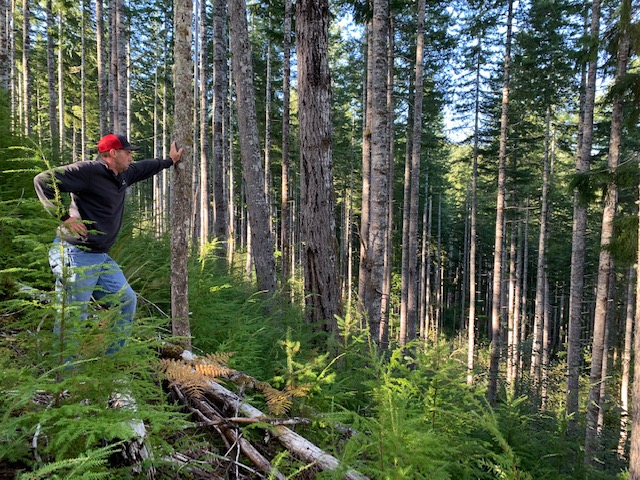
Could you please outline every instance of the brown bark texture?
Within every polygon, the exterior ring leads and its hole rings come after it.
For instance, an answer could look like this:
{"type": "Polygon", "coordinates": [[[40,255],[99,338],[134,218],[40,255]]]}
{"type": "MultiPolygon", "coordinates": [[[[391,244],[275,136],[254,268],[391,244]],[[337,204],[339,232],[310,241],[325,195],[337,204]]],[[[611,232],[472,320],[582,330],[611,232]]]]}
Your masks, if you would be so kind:
{"type": "Polygon", "coordinates": [[[338,249],[334,210],[332,159],[331,82],[328,63],[328,41],[329,5],[327,0],[301,0],[297,2],[296,25],[300,129],[301,181],[301,226],[307,317],[315,326],[324,326],[328,331],[335,332],[337,328],[335,316],[340,314],[340,286],[337,261],[338,249]]]}
{"type": "Polygon", "coordinates": [[[273,240],[269,227],[269,214],[264,191],[264,173],[261,161],[253,82],[253,69],[246,14],[246,4],[244,0],[230,0],[228,4],[230,40],[233,64],[233,72],[237,101],[237,110],[242,166],[249,220],[251,227],[251,244],[258,288],[269,293],[275,292],[276,278],[273,240]]]}

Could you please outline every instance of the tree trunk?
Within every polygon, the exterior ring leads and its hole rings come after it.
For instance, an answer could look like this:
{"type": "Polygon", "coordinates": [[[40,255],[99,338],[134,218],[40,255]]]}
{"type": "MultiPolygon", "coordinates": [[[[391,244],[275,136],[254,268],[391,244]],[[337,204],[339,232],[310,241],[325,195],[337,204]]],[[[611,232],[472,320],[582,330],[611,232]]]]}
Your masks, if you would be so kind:
{"type": "Polygon", "coordinates": [[[282,129],[281,199],[281,228],[280,237],[282,257],[281,262],[281,270],[283,294],[286,299],[291,290],[290,277],[291,250],[290,246],[291,240],[289,233],[291,223],[289,186],[290,152],[290,100],[291,44],[292,0],[285,0],[285,7],[283,25],[283,84],[282,129]]]}
{"type": "Polygon", "coordinates": [[[496,211],[493,276],[493,287],[491,321],[491,346],[488,389],[487,390],[487,398],[490,404],[495,405],[497,398],[497,387],[500,352],[500,302],[502,267],[503,235],[504,235],[503,227],[505,203],[506,166],[506,147],[507,139],[510,73],[511,40],[513,17],[513,1],[509,0],[504,65],[504,73],[502,95],[502,106],[500,136],[500,145],[498,175],[498,187],[496,211]]]}
{"type": "Polygon", "coordinates": [[[221,248],[221,257],[229,247],[228,243],[229,205],[228,197],[225,186],[228,166],[226,161],[227,157],[225,146],[225,114],[229,79],[227,61],[227,48],[228,42],[226,26],[227,20],[226,2],[213,2],[212,10],[213,16],[213,106],[212,110],[213,136],[213,163],[214,235],[221,248]]]}
{"type": "Polygon", "coordinates": [[[171,302],[172,330],[174,335],[181,337],[186,348],[190,349],[191,340],[190,335],[188,291],[188,263],[192,189],[192,166],[190,161],[193,157],[193,86],[192,35],[191,21],[192,15],[192,0],[174,0],[174,87],[175,95],[174,118],[174,140],[179,148],[184,148],[182,162],[175,166],[172,173],[171,224],[171,302]]]}
{"type": "Polygon", "coordinates": [[[234,63],[233,72],[237,98],[238,122],[244,183],[247,190],[247,203],[251,225],[252,245],[258,288],[269,293],[275,292],[276,280],[273,239],[269,227],[269,214],[264,193],[264,174],[260,154],[253,82],[253,71],[246,15],[246,5],[244,0],[229,0],[229,22],[232,58],[234,63]]]}
{"type": "MultiPolygon", "coordinates": [[[[381,319],[379,335],[381,348],[386,349],[389,343],[389,319],[391,304],[393,249],[392,245],[393,237],[393,188],[389,188],[387,228],[385,237],[384,256],[384,273],[383,288],[381,310],[381,319]]],[[[395,114],[393,97],[394,83],[394,54],[395,44],[394,39],[395,31],[393,18],[390,15],[389,20],[388,42],[387,49],[387,112],[389,125],[393,125],[395,114]]],[[[389,178],[393,180],[394,174],[394,150],[393,129],[390,129],[390,136],[388,144],[389,152],[389,178]]]]}
{"type": "Polygon", "coordinates": [[[31,93],[32,86],[31,79],[31,16],[29,0],[23,0],[22,5],[23,20],[22,31],[22,95],[23,117],[23,132],[29,137],[32,133],[31,110],[31,102],[32,104],[31,93]]]}
{"type": "Polygon", "coordinates": [[[636,280],[635,268],[630,267],[627,277],[628,282],[626,296],[625,321],[625,329],[624,344],[622,358],[622,372],[620,388],[620,431],[617,454],[620,460],[626,460],[626,449],[628,434],[629,412],[629,385],[632,357],[634,298],[634,291],[633,287],[636,280]]]}
{"type": "MultiPolygon", "coordinates": [[[[271,81],[272,69],[271,65],[272,61],[272,54],[271,41],[267,38],[266,53],[266,67],[265,78],[266,82],[265,89],[265,119],[264,154],[264,193],[266,201],[268,216],[269,230],[275,237],[275,233],[272,226],[273,214],[272,210],[271,187],[272,182],[271,177],[271,99],[271,81]]],[[[269,19],[268,25],[268,29],[271,30],[271,23],[269,19]]]]}
{"type": "Polygon", "coordinates": [[[58,51],[57,53],[58,65],[58,124],[59,132],[58,137],[59,141],[58,150],[60,158],[64,155],[64,146],[66,133],[64,119],[65,108],[64,95],[64,76],[63,45],[62,12],[58,12],[58,51]]]}
{"type": "MultiPolygon", "coordinates": [[[[635,315],[634,338],[633,347],[634,353],[632,398],[631,413],[631,432],[630,447],[629,470],[629,480],[640,480],[640,353],[640,317],[640,210],[638,213],[639,224],[638,233],[638,250],[636,260],[636,294],[635,315]]],[[[639,187],[639,200],[640,198],[640,185],[639,187]]]]}
{"type": "Polygon", "coordinates": [[[201,252],[204,252],[208,245],[210,232],[210,196],[209,181],[210,153],[209,149],[208,110],[208,75],[209,67],[207,63],[208,58],[207,45],[207,14],[206,1],[200,0],[200,19],[199,84],[199,99],[200,103],[199,114],[200,156],[200,184],[200,203],[199,207],[200,213],[200,219],[199,240],[201,252]]]}
{"type": "Polygon", "coordinates": [[[324,328],[337,335],[336,315],[340,314],[340,284],[338,280],[337,245],[334,211],[332,161],[331,88],[328,60],[329,5],[327,0],[299,0],[297,4],[296,26],[300,128],[301,179],[301,226],[307,319],[318,328],[324,328]]]}
{"type": "MultiPolygon", "coordinates": [[[[7,0],[0,0],[0,89],[6,90],[8,94],[10,85],[9,81],[10,77],[10,71],[12,63],[10,59],[9,50],[9,31],[10,29],[8,19],[9,18],[8,13],[9,5],[7,0]]],[[[50,0],[49,0],[47,13],[49,14],[51,10],[50,0]]],[[[53,33],[48,32],[48,39],[53,33]]]]}
{"type": "Polygon", "coordinates": [[[535,386],[538,390],[541,378],[541,361],[543,330],[543,324],[544,306],[546,302],[544,295],[544,286],[546,259],[546,250],[548,214],[549,170],[550,122],[550,107],[547,107],[545,137],[545,146],[543,160],[542,190],[541,195],[540,220],[540,228],[538,242],[538,254],[536,276],[536,288],[534,316],[533,337],[533,343],[531,363],[531,376],[535,386]]]}
{"type": "Polygon", "coordinates": [[[108,133],[108,118],[107,85],[107,73],[105,70],[105,62],[106,56],[105,49],[104,26],[103,0],[96,0],[96,8],[95,12],[96,18],[96,43],[98,86],[99,136],[102,137],[108,133]]]}
{"type": "MultiPolygon", "coordinates": [[[[509,251],[509,274],[508,297],[508,311],[507,334],[507,359],[506,382],[511,390],[513,386],[513,379],[512,377],[513,371],[511,367],[513,359],[513,354],[515,331],[514,325],[516,285],[516,276],[517,264],[516,260],[517,254],[517,250],[516,246],[517,240],[517,225],[520,219],[513,218],[511,222],[510,248],[509,251]]],[[[515,191],[513,195],[515,197],[515,191]]]]}
{"type": "MultiPolygon", "coordinates": [[[[599,414],[602,404],[600,385],[602,379],[603,363],[606,359],[606,330],[608,302],[610,291],[609,279],[613,263],[610,247],[613,238],[618,196],[617,186],[615,176],[619,162],[622,127],[623,101],[619,96],[614,102],[612,114],[611,128],[608,157],[608,169],[611,176],[605,193],[604,208],[602,219],[596,301],[594,319],[594,328],[591,354],[592,358],[591,366],[589,399],[587,411],[587,424],[585,438],[585,464],[592,464],[598,447],[598,434],[597,427],[599,414]]],[[[626,73],[629,48],[628,30],[621,18],[620,22],[622,35],[619,39],[616,78],[615,83],[620,85],[626,73]]],[[[597,10],[595,1],[592,17],[592,32],[599,29],[593,27],[593,22],[599,19],[599,4],[597,10]]],[[[586,154],[587,145],[591,146],[591,140],[587,141],[587,131],[591,132],[585,122],[585,134],[583,150],[583,154],[586,154]]]]}
{"type": "Polygon", "coordinates": [[[418,237],[419,209],[419,189],[422,137],[422,107],[424,92],[423,64],[424,60],[424,32],[425,0],[418,0],[418,18],[416,48],[415,79],[412,145],[409,181],[409,194],[408,209],[403,212],[408,219],[408,245],[402,249],[407,252],[406,278],[402,275],[402,280],[406,285],[406,299],[405,318],[401,318],[400,333],[400,344],[413,340],[416,336],[417,307],[418,293],[418,266],[417,259],[418,251],[417,247],[418,237]]]}
{"type": "Polygon", "coordinates": [[[386,233],[388,214],[389,163],[387,103],[386,96],[387,53],[389,5],[388,0],[374,0],[373,7],[372,56],[369,60],[372,70],[371,87],[369,93],[371,97],[371,122],[370,126],[371,146],[371,172],[369,198],[369,223],[367,247],[361,269],[365,269],[365,310],[369,323],[371,338],[380,343],[381,300],[384,276],[384,241],[386,233]]]}
{"type": "MultiPolygon", "coordinates": [[[[587,217],[587,207],[581,200],[577,188],[574,193],[571,266],[569,302],[569,320],[567,366],[568,370],[567,379],[567,415],[570,422],[569,426],[571,430],[575,430],[578,411],[578,395],[581,355],[582,306],[584,285],[585,241],[587,217]]],[[[589,169],[591,157],[593,118],[597,61],[597,48],[599,33],[600,0],[594,0],[592,4],[591,27],[591,38],[595,44],[591,51],[587,74],[585,78],[584,101],[579,129],[577,158],[576,163],[576,173],[585,174],[589,169]]]]}
{"type": "Polygon", "coordinates": [[[476,71],[474,87],[474,99],[475,103],[474,114],[474,131],[471,188],[471,194],[469,244],[469,306],[468,323],[467,376],[466,381],[469,386],[473,383],[476,318],[476,269],[477,261],[476,257],[477,243],[477,195],[478,173],[479,137],[480,98],[481,62],[481,54],[480,56],[482,38],[478,37],[479,44],[476,65],[476,71]]]}
{"type": "Polygon", "coordinates": [[[367,320],[368,304],[367,295],[370,289],[369,285],[371,281],[371,265],[369,265],[369,245],[371,178],[371,165],[372,113],[372,84],[374,68],[373,55],[373,21],[367,22],[366,31],[367,46],[365,78],[363,84],[363,120],[362,131],[363,135],[362,144],[362,179],[360,229],[360,259],[358,281],[358,312],[367,320]]]}
{"type": "MultiPolygon", "coordinates": [[[[46,4],[47,46],[47,85],[49,101],[48,100],[49,112],[49,133],[51,141],[52,155],[53,160],[59,157],[58,147],[59,145],[58,136],[58,118],[57,107],[56,84],[56,72],[54,42],[55,28],[55,21],[52,8],[52,0],[47,0],[46,4]]],[[[0,23],[4,24],[4,13],[0,8],[0,23]]],[[[0,45],[4,41],[0,39],[0,45]]],[[[4,67],[0,67],[0,70],[4,70],[4,67]]],[[[0,81],[0,88],[3,86],[0,81]]],[[[0,38],[2,34],[0,31],[0,38]]],[[[2,56],[0,51],[0,57],[2,56]]]]}
{"type": "Polygon", "coordinates": [[[80,130],[81,134],[80,142],[81,148],[81,160],[84,161],[88,158],[86,157],[87,149],[83,147],[85,146],[87,137],[86,130],[86,119],[87,115],[86,106],[86,63],[86,30],[85,26],[86,10],[85,0],[80,1],[81,15],[81,61],[80,68],[81,80],[80,84],[81,90],[80,94],[81,114],[80,122],[82,126],[80,130]]]}

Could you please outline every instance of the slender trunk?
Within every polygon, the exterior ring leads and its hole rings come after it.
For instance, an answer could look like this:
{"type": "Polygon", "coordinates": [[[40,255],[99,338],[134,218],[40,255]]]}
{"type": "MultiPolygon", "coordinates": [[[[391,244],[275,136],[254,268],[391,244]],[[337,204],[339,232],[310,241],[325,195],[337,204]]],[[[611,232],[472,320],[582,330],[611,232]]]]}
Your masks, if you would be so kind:
{"type": "Polygon", "coordinates": [[[233,74],[236,88],[238,123],[244,183],[247,189],[247,205],[251,225],[252,245],[258,288],[269,293],[275,292],[276,278],[273,240],[269,227],[269,216],[267,204],[264,194],[264,173],[260,159],[258,131],[253,83],[253,70],[246,15],[246,5],[244,0],[231,0],[228,5],[229,11],[231,50],[234,63],[233,74]]]}
{"type": "MultiPolygon", "coordinates": [[[[10,35],[9,10],[10,2],[7,0],[0,0],[0,89],[5,89],[9,94],[10,86],[9,82],[11,65],[9,51],[10,53],[10,35]]],[[[51,5],[50,0],[48,2],[47,16],[51,13],[51,5]]],[[[48,32],[48,39],[51,34],[53,32],[48,32]]],[[[48,28],[54,28],[48,26],[48,28]]]]}
{"type": "MultiPolygon", "coordinates": [[[[582,306],[584,286],[585,241],[587,217],[587,207],[581,199],[577,188],[574,192],[573,209],[572,246],[569,303],[569,320],[567,366],[567,412],[570,430],[575,430],[577,425],[579,382],[581,355],[582,306]]],[[[597,48],[592,48],[588,71],[584,77],[584,100],[581,104],[581,111],[579,127],[578,148],[576,158],[576,173],[583,174],[589,171],[591,157],[593,118],[597,61],[597,48]]],[[[592,4],[591,27],[591,37],[597,47],[599,35],[599,24],[600,0],[594,0],[592,4]]]]}
{"type": "MultiPolygon", "coordinates": [[[[387,228],[385,237],[384,256],[384,272],[383,289],[381,309],[381,320],[379,336],[381,348],[387,349],[389,341],[389,320],[391,300],[393,250],[392,246],[393,236],[393,188],[389,188],[387,228]]],[[[387,55],[388,59],[387,70],[387,106],[388,124],[393,125],[395,112],[393,99],[394,81],[394,67],[395,59],[394,55],[395,43],[394,41],[395,31],[393,16],[389,16],[389,21],[388,44],[387,55]]],[[[393,128],[390,128],[390,136],[388,144],[389,150],[389,178],[393,180],[394,174],[394,151],[393,128]]]]}
{"type": "Polygon", "coordinates": [[[545,142],[545,146],[543,160],[543,167],[541,200],[540,215],[540,227],[538,243],[538,254],[536,276],[536,288],[534,318],[533,335],[533,343],[531,363],[531,376],[535,387],[539,388],[541,377],[541,360],[542,346],[544,306],[546,302],[544,295],[544,283],[546,276],[545,268],[546,262],[546,246],[548,217],[549,167],[550,135],[550,116],[551,110],[548,106],[546,115],[545,142]]]}
{"type": "Polygon", "coordinates": [[[23,103],[23,133],[30,137],[32,133],[31,110],[32,102],[31,55],[31,14],[29,0],[23,0],[22,7],[23,12],[22,39],[22,69],[23,91],[22,97],[23,103]]]}
{"type": "Polygon", "coordinates": [[[225,189],[225,181],[227,174],[225,139],[225,114],[229,79],[227,61],[227,47],[228,43],[226,25],[227,14],[226,7],[226,2],[213,2],[213,105],[212,109],[213,177],[214,219],[214,235],[221,248],[221,257],[229,247],[228,243],[229,217],[229,201],[225,189]]]}
{"type": "MultiPolygon", "coordinates": [[[[264,193],[266,200],[269,223],[269,230],[275,235],[272,225],[273,214],[271,204],[271,153],[271,66],[272,58],[271,60],[272,50],[270,40],[267,40],[266,53],[266,70],[265,74],[266,78],[265,93],[265,122],[264,145],[264,193]]],[[[269,29],[271,28],[269,20],[269,29]]]]}
{"type": "MultiPolygon", "coordinates": [[[[597,286],[592,346],[589,399],[587,410],[587,424],[585,436],[585,464],[592,464],[598,448],[598,435],[597,426],[600,409],[603,408],[600,387],[603,365],[605,358],[607,311],[610,288],[609,283],[610,271],[613,267],[610,245],[613,239],[614,222],[616,214],[618,194],[615,176],[619,162],[623,106],[622,99],[618,97],[614,103],[613,107],[608,157],[608,169],[611,176],[605,194],[602,218],[597,286]]],[[[623,34],[619,44],[616,83],[621,82],[626,70],[628,51],[627,35],[623,34]]],[[[586,109],[585,118],[583,156],[590,152],[592,130],[586,125],[593,122],[593,105],[590,111],[586,109]]],[[[593,59],[590,63],[589,79],[587,87],[587,109],[593,102],[589,99],[596,94],[589,87],[595,87],[595,78],[590,78],[595,76],[596,63],[593,59]]],[[[592,38],[598,38],[596,34],[600,28],[593,23],[599,23],[599,4],[597,0],[593,4],[592,21],[592,38]]]]}
{"type": "Polygon", "coordinates": [[[291,62],[291,44],[292,0],[285,0],[285,8],[283,24],[283,79],[282,132],[281,199],[281,231],[280,236],[282,257],[281,264],[282,287],[286,299],[291,290],[290,285],[291,240],[289,233],[291,223],[289,186],[290,152],[290,84],[291,62]]]}
{"type": "Polygon", "coordinates": [[[507,135],[510,77],[511,40],[513,17],[513,1],[509,0],[508,11],[506,41],[504,61],[504,73],[502,95],[502,106],[500,134],[500,145],[498,175],[498,191],[497,196],[493,275],[493,287],[491,321],[491,347],[489,373],[489,382],[487,392],[487,398],[490,404],[494,405],[497,400],[497,386],[500,351],[500,299],[502,270],[503,228],[505,200],[507,135]]]}
{"type": "Polygon", "coordinates": [[[425,279],[425,307],[424,330],[423,339],[427,341],[431,333],[433,315],[432,296],[431,267],[431,260],[433,248],[432,245],[432,227],[433,201],[431,192],[429,190],[428,197],[428,207],[427,230],[427,247],[425,279]]]}
{"type": "MultiPolygon", "coordinates": [[[[233,78],[233,57],[229,61],[228,89],[229,93],[228,98],[228,106],[226,119],[227,131],[224,137],[228,144],[228,161],[227,170],[228,168],[227,185],[228,189],[226,197],[228,201],[228,206],[227,239],[228,243],[227,248],[227,263],[230,268],[233,264],[236,241],[236,226],[235,222],[236,216],[235,189],[235,157],[233,148],[234,144],[234,132],[232,119],[233,113],[233,107],[232,98],[234,97],[233,78]]],[[[231,43],[229,38],[229,48],[231,43]]]]}
{"type": "Polygon", "coordinates": [[[521,320],[522,291],[523,273],[523,250],[522,246],[523,240],[523,222],[521,217],[518,222],[517,235],[517,246],[514,299],[513,314],[513,333],[512,342],[513,340],[510,362],[510,368],[511,390],[514,395],[517,391],[517,385],[519,374],[520,342],[521,320]]]}
{"type": "Polygon", "coordinates": [[[412,152],[411,156],[410,183],[408,250],[407,304],[406,329],[403,336],[401,331],[400,342],[415,340],[416,332],[418,287],[417,253],[419,213],[419,188],[422,136],[422,120],[424,88],[423,68],[424,58],[424,34],[425,0],[418,0],[418,17],[415,74],[415,83],[412,152]]]}
{"type": "Polygon", "coordinates": [[[80,128],[81,136],[80,140],[81,150],[81,160],[86,161],[86,148],[83,147],[86,143],[86,118],[87,114],[86,109],[86,93],[85,89],[86,81],[86,43],[85,22],[86,8],[85,1],[82,0],[81,5],[81,63],[80,67],[81,79],[81,88],[80,97],[81,109],[81,130],[80,128]]]}
{"type": "Polygon", "coordinates": [[[622,372],[620,390],[620,431],[617,454],[619,459],[626,460],[626,449],[628,434],[629,412],[629,394],[630,376],[632,356],[634,299],[634,291],[633,287],[636,280],[636,273],[634,268],[630,266],[627,278],[628,282],[626,296],[625,321],[625,329],[624,344],[622,358],[622,372]]]}
{"type": "Polygon", "coordinates": [[[371,167],[368,245],[363,263],[367,281],[365,285],[366,291],[364,296],[366,301],[365,309],[369,324],[371,338],[379,342],[381,307],[381,296],[384,277],[384,241],[387,229],[389,174],[388,144],[389,134],[388,129],[386,91],[388,24],[389,6],[388,0],[374,0],[373,7],[372,58],[368,59],[372,66],[371,91],[371,122],[370,126],[371,140],[371,167]]]}
{"type": "Polygon", "coordinates": [[[113,128],[118,132],[128,136],[128,124],[127,93],[128,79],[127,44],[128,32],[124,9],[124,0],[116,0],[116,29],[117,55],[116,60],[118,65],[117,70],[117,80],[118,86],[117,91],[118,115],[113,128]]]}
{"type": "Polygon", "coordinates": [[[551,326],[549,282],[547,269],[545,264],[544,275],[543,312],[542,329],[541,361],[540,364],[540,400],[541,410],[547,409],[548,388],[548,374],[551,326]]]}
{"type": "Polygon", "coordinates": [[[367,38],[366,73],[363,85],[363,103],[364,109],[362,130],[363,134],[362,145],[362,177],[360,241],[360,259],[358,281],[358,310],[361,315],[366,318],[368,314],[368,303],[367,294],[370,289],[371,275],[369,234],[370,220],[371,172],[371,166],[372,114],[373,110],[372,101],[372,82],[374,69],[373,52],[374,45],[373,34],[373,20],[367,22],[366,40],[367,38]]]}
{"type": "Polygon", "coordinates": [[[175,95],[173,140],[184,150],[181,163],[174,167],[171,178],[172,183],[171,214],[171,273],[170,277],[171,293],[172,331],[175,336],[181,337],[186,349],[191,347],[188,293],[188,264],[192,183],[191,179],[193,154],[193,101],[192,74],[193,70],[192,51],[192,30],[191,26],[192,10],[192,0],[174,0],[174,87],[175,95]]]}
{"type": "Polygon", "coordinates": [[[508,311],[507,334],[507,363],[506,380],[510,388],[514,387],[512,375],[513,371],[511,367],[513,363],[513,353],[515,332],[514,327],[515,296],[516,294],[516,261],[517,253],[516,244],[517,238],[516,234],[518,219],[513,219],[511,223],[510,248],[509,251],[509,274],[508,297],[508,311]]]}
{"type": "Polygon", "coordinates": [[[62,44],[63,46],[62,12],[58,12],[58,49],[57,53],[58,67],[58,124],[59,131],[58,136],[59,143],[58,146],[58,153],[61,158],[64,154],[65,130],[64,115],[65,106],[64,99],[64,72],[63,51],[62,44]]]}
{"type": "Polygon", "coordinates": [[[200,102],[199,109],[200,159],[200,203],[199,207],[200,213],[200,220],[199,239],[201,252],[204,252],[209,241],[210,229],[209,225],[210,213],[210,202],[209,173],[210,161],[208,119],[208,74],[209,68],[207,62],[208,57],[207,46],[207,27],[206,23],[207,15],[206,1],[200,0],[200,20],[199,83],[199,98],[200,102]]]}
{"type": "MultiPolygon", "coordinates": [[[[480,91],[481,56],[478,52],[476,66],[475,86],[474,131],[471,186],[469,246],[469,292],[468,335],[467,368],[467,384],[471,385],[473,381],[476,319],[476,272],[477,224],[477,194],[478,172],[479,140],[480,91]]],[[[479,37],[479,51],[480,52],[482,39],[479,37]]]]}
{"type": "Polygon", "coordinates": [[[419,336],[423,341],[425,338],[425,321],[427,308],[426,297],[426,291],[427,281],[426,277],[427,271],[427,250],[429,247],[427,235],[428,205],[429,172],[427,167],[425,174],[424,201],[423,207],[422,226],[421,264],[420,283],[420,297],[419,322],[419,336]]]}
{"type": "Polygon", "coordinates": [[[105,63],[106,55],[105,50],[103,0],[96,0],[96,43],[98,86],[99,127],[99,135],[102,136],[108,134],[108,118],[107,85],[107,73],[105,70],[105,63]]]}

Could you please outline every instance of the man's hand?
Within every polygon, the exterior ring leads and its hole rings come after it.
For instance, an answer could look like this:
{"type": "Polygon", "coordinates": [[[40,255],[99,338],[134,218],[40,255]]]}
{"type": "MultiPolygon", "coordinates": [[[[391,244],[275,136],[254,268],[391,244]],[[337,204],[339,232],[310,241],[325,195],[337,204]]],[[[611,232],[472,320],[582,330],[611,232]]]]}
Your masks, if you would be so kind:
{"type": "Polygon", "coordinates": [[[82,221],[74,217],[70,217],[63,222],[65,229],[71,233],[76,235],[80,237],[86,237],[88,233],[86,226],[82,221]]]}
{"type": "Polygon", "coordinates": [[[175,141],[174,140],[171,144],[170,148],[169,157],[172,159],[174,166],[180,162],[184,149],[184,148],[177,149],[177,146],[175,141]]]}

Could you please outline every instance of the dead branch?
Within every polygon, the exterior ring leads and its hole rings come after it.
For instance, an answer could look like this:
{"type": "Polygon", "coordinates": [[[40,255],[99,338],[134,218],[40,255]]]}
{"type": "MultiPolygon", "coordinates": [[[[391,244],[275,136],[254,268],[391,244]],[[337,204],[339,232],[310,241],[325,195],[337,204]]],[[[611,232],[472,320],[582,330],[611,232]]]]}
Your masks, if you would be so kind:
{"type": "MultiPolygon", "coordinates": [[[[305,461],[316,465],[323,470],[333,471],[338,469],[340,465],[338,460],[303,437],[283,425],[273,425],[272,430],[274,437],[278,439],[283,446],[293,453],[299,458],[305,461]]],[[[211,394],[214,398],[232,410],[236,409],[242,414],[249,418],[260,419],[265,417],[264,413],[249,404],[244,402],[241,398],[221,385],[214,382],[209,382],[209,389],[207,393],[211,394]]],[[[348,480],[368,480],[367,477],[354,470],[350,470],[345,473],[344,478],[348,480]]]]}

